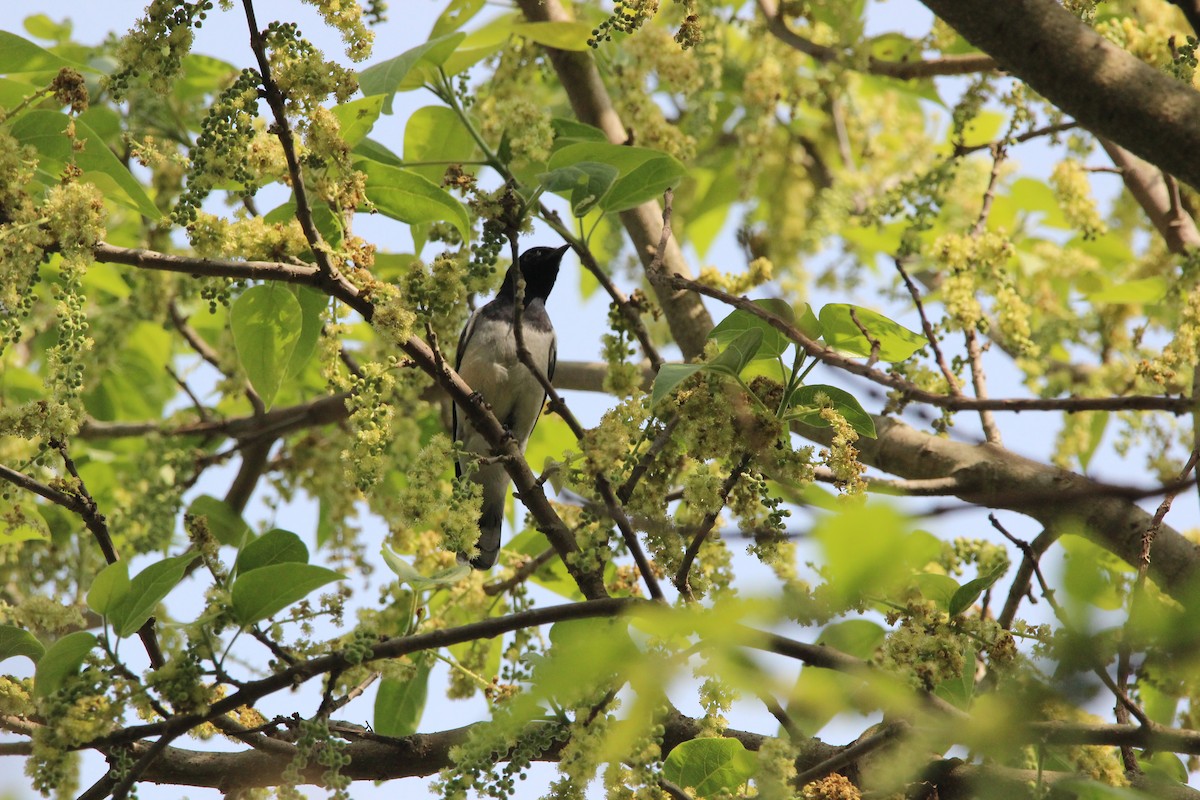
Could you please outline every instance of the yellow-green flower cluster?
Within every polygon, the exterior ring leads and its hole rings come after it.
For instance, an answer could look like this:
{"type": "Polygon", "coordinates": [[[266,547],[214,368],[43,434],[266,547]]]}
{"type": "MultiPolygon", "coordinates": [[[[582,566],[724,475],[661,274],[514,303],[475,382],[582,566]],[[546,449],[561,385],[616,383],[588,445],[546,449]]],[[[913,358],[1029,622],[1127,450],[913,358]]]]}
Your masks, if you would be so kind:
{"type": "Polygon", "coordinates": [[[347,479],[361,491],[368,491],[380,478],[387,465],[385,457],[392,438],[391,424],[395,414],[391,402],[395,381],[388,366],[374,361],[362,366],[360,375],[351,379],[351,393],[346,402],[350,413],[349,421],[355,432],[351,447],[343,452],[342,457],[347,479]]]}
{"type": "Polygon", "coordinates": [[[1050,179],[1055,196],[1064,215],[1071,224],[1078,229],[1086,241],[1104,235],[1107,231],[1107,225],[1097,209],[1092,194],[1087,172],[1083,165],[1075,159],[1066,159],[1056,165],[1050,179]]]}
{"type": "Polygon", "coordinates": [[[716,267],[706,266],[702,268],[698,277],[699,282],[722,290],[728,293],[738,295],[743,294],[756,287],[772,280],[774,276],[774,265],[770,259],[765,257],[758,257],[751,261],[746,272],[738,274],[732,274],[720,271],[716,267]]]}
{"type": "Polygon", "coordinates": [[[499,142],[505,135],[511,149],[512,159],[511,164],[517,166],[543,163],[549,158],[554,137],[549,109],[536,103],[531,99],[514,92],[505,92],[487,96],[479,101],[474,109],[481,121],[481,132],[488,141],[499,142]]]}
{"type": "Polygon", "coordinates": [[[213,6],[212,0],[199,0],[195,2],[168,0],[152,0],[144,15],[122,41],[117,53],[118,67],[108,81],[109,88],[117,98],[122,98],[131,80],[144,76],[152,89],[162,94],[168,94],[194,41],[194,28],[200,27],[208,12],[213,6]]]}
{"type": "Polygon", "coordinates": [[[1013,255],[1013,247],[1008,238],[998,233],[985,231],[977,235],[948,234],[941,237],[934,244],[932,255],[934,261],[949,271],[941,288],[942,300],[946,308],[948,321],[956,328],[963,330],[984,328],[986,319],[976,294],[991,283],[1002,270],[1004,263],[1013,255]]]}
{"type": "MultiPolygon", "coordinates": [[[[862,495],[865,491],[865,483],[862,477],[866,467],[858,458],[858,450],[854,446],[859,437],[857,432],[836,409],[827,406],[820,409],[820,415],[833,429],[834,435],[829,447],[821,450],[821,456],[834,475],[835,484],[849,496],[862,495]]],[[[821,397],[819,393],[816,397],[819,403],[821,397]]]]}
{"type": "Polygon", "coordinates": [[[367,29],[364,19],[364,13],[360,4],[355,0],[304,0],[316,8],[326,23],[341,32],[343,40],[346,45],[346,54],[352,61],[359,62],[370,56],[374,39],[374,33],[367,29]]]}
{"type": "Polygon", "coordinates": [[[318,49],[300,35],[296,23],[272,22],[264,33],[269,51],[272,78],[286,99],[288,112],[307,117],[331,95],[337,103],[345,103],[359,88],[354,72],[334,62],[326,60],[318,49]]]}

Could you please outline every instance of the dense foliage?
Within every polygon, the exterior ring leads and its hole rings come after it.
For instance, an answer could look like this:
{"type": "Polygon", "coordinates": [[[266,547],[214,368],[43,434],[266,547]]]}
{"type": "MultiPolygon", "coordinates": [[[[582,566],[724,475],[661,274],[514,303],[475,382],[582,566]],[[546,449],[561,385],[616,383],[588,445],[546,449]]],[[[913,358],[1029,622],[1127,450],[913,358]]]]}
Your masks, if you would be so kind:
{"type": "Polygon", "coordinates": [[[577,2],[450,0],[427,36],[374,44],[384,4],[308,0],[344,42],[344,56],[321,52],[293,20],[267,18],[268,3],[154,0],[124,36],[81,45],[67,23],[31,15],[22,31],[0,31],[0,470],[0,756],[22,761],[34,790],[79,795],[80,752],[104,758],[82,798],[122,797],[149,783],[214,788],[231,797],[296,796],[307,783],[350,798],[354,782],[423,777],[436,795],[511,797],[532,768],[546,797],[1200,797],[1186,783],[1200,751],[1196,608],[1200,603],[1200,546],[1171,524],[1195,509],[1200,375],[1199,95],[1195,91],[1197,9],[1182,1],[925,0],[937,17],[917,35],[877,31],[919,9],[819,0],[577,2]],[[457,331],[523,248],[553,240],[570,243],[583,278],[557,291],[610,302],[607,328],[589,333],[559,312],[563,341],[584,342],[597,361],[560,360],[546,410],[526,454],[452,368],[457,331]],[[456,563],[478,535],[479,488],[455,477],[446,420],[453,401],[488,440],[518,494],[498,568],[483,574],[456,563]],[[193,51],[195,33],[215,17],[240,19],[246,45],[231,62],[193,51]],[[487,711],[477,716],[422,715],[432,684],[487,711]],[[590,392],[606,409],[586,426],[559,391],[590,392]],[[379,217],[412,234],[408,253],[372,238],[379,217]]]}

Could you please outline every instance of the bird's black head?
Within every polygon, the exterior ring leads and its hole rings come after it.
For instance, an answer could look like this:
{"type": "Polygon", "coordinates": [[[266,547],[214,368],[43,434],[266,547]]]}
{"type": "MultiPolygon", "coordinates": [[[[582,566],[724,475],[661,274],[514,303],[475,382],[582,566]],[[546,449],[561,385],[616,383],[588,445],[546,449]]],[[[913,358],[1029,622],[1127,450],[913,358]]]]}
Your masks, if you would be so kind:
{"type": "MultiPolygon", "coordinates": [[[[558,248],[546,247],[534,247],[526,250],[519,256],[519,265],[526,284],[525,291],[526,303],[534,299],[547,299],[555,283],[563,255],[570,248],[569,244],[558,248]]],[[[515,271],[510,269],[499,292],[500,296],[516,297],[515,271]]]]}

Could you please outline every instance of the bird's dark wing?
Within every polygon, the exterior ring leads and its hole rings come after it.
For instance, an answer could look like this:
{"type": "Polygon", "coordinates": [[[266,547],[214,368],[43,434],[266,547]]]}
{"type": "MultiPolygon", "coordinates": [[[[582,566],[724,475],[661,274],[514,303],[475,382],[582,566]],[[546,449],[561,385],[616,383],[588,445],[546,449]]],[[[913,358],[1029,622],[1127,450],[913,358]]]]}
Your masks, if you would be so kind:
{"type": "MultiPolygon", "coordinates": [[[[466,347],[473,333],[480,309],[476,309],[469,318],[460,334],[456,351],[455,368],[456,373],[460,370],[466,347]]],[[[458,407],[456,403],[452,402],[452,438],[455,442],[460,439],[459,432],[458,407]]],[[[462,469],[458,459],[454,459],[455,474],[457,479],[462,477],[462,469]]]]}

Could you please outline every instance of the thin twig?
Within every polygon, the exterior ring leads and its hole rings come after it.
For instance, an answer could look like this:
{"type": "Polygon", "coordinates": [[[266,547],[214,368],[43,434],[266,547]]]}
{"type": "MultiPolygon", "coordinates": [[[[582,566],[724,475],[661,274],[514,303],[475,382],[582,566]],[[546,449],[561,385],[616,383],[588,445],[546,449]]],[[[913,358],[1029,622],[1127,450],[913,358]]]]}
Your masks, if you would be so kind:
{"type": "Polygon", "coordinates": [[[962,396],[961,388],[956,376],[950,368],[941,349],[937,335],[925,312],[919,289],[909,275],[904,266],[903,259],[898,257],[894,259],[895,266],[913,299],[917,311],[921,320],[923,331],[930,345],[936,361],[946,381],[951,395],[956,396],[962,396]]]}

